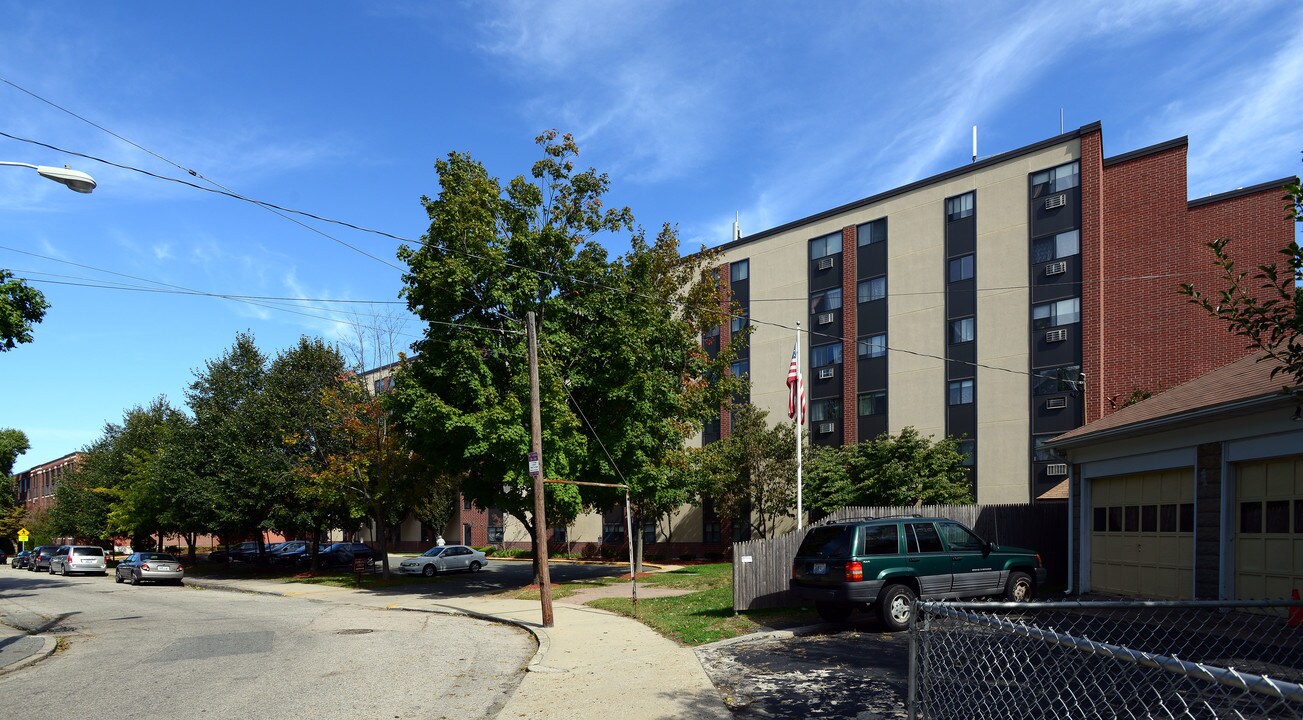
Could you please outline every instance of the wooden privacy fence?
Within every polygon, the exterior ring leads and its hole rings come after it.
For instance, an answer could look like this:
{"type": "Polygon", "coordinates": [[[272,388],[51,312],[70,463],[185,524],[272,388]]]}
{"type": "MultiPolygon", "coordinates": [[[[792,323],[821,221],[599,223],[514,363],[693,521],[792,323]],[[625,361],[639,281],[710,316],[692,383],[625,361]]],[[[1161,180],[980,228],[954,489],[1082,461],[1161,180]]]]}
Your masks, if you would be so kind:
{"type": "MultiPolygon", "coordinates": [[[[1066,583],[1068,529],[1067,504],[1041,504],[969,505],[944,505],[917,507],[849,507],[836,511],[814,525],[822,524],[852,517],[877,517],[915,514],[953,519],[968,526],[984,539],[999,544],[1028,548],[1039,552],[1047,569],[1049,586],[1062,586],[1066,583]]],[[[733,590],[735,611],[798,605],[788,590],[792,562],[809,526],[803,530],[771,538],[733,543],[733,590]]]]}

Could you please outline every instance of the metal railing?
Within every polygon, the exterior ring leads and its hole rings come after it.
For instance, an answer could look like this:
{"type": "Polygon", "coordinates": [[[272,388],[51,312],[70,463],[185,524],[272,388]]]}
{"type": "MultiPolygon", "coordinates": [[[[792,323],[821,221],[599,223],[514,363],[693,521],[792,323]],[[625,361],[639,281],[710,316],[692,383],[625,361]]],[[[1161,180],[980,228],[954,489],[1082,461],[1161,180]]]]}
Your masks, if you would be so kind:
{"type": "Polygon", "coordinates": [[[908,705],[910,717],[930,720],[1000,718],[1303,718],[1303,601],[1103,601],[1012,603],[968,602],[917,602],[911,626],[908,705]]]}

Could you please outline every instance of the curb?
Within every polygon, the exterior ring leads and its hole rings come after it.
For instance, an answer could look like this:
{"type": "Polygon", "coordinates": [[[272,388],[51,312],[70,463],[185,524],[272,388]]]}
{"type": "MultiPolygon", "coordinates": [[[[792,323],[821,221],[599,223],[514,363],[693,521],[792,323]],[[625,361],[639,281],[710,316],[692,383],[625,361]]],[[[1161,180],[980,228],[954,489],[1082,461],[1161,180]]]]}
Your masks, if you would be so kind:
{"type": "Polygon", "coordinates": [[[41,635],[29,636],[40,638],[43,642],[42,648],[28,657],[22,659],[9,664],[0,668],[0,676],[19,670],[42,660],[53,654],[57,648],[57,640],[53,636],[41,635]]]}
{"type": "Polygon", "coordinates": [[[720,648],[763,640],[778,639],[786,639],[794,637],[802,637],[819,633],[839,626],[841,624],[831,623],[819,623],[790,629],[763,631],[725,639],[697,646],[695,650],[720,648]]]}
{"type": "Polygon", "coordinates": [[[462,615],[486,621],[517,627],[531,633],[537,644],[536,651],[526,667],[527,672],[561,673],[566,671],[544,666],[542,662],[551,646],[550,638],[544,629],[528,623],[448,605],[437,604],[430,607],[419,607],[399,605],[391,606],[385,609],[413,612],[421,612],[454,615],[462,615]]]}

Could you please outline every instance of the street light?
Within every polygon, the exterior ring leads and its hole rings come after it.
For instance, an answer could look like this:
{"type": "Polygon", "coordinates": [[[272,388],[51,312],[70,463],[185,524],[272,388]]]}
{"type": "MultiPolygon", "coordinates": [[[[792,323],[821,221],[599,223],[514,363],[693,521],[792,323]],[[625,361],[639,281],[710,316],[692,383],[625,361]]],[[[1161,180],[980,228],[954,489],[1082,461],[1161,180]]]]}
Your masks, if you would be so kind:
{"type": "Polygon", "coordinates": [[[76,192],[87,194],[91,193],[96,187],[96,181],[86,173],[72,169],[66,166],[61,168],[33,165],[25,163],[0,161],[0,165],[24,167],[36,170],[40,175],[63,185],[76,192]]]}

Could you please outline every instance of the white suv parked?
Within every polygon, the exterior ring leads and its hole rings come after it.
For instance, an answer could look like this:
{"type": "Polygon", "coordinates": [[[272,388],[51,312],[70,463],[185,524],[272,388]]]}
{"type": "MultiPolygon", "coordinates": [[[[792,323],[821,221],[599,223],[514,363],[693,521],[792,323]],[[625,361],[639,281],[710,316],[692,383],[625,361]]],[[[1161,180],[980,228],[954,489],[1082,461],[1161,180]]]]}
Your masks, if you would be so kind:
{"type": "Polygon", "coordinates": [[[52,557],[49,566],[50,575],[58,573],[66,576],[72,573],[97,573],[101,575],[107,575],[106,563],[103,549],[97,546],[81,546],[72,545],[60,547],[52,557]]]}

